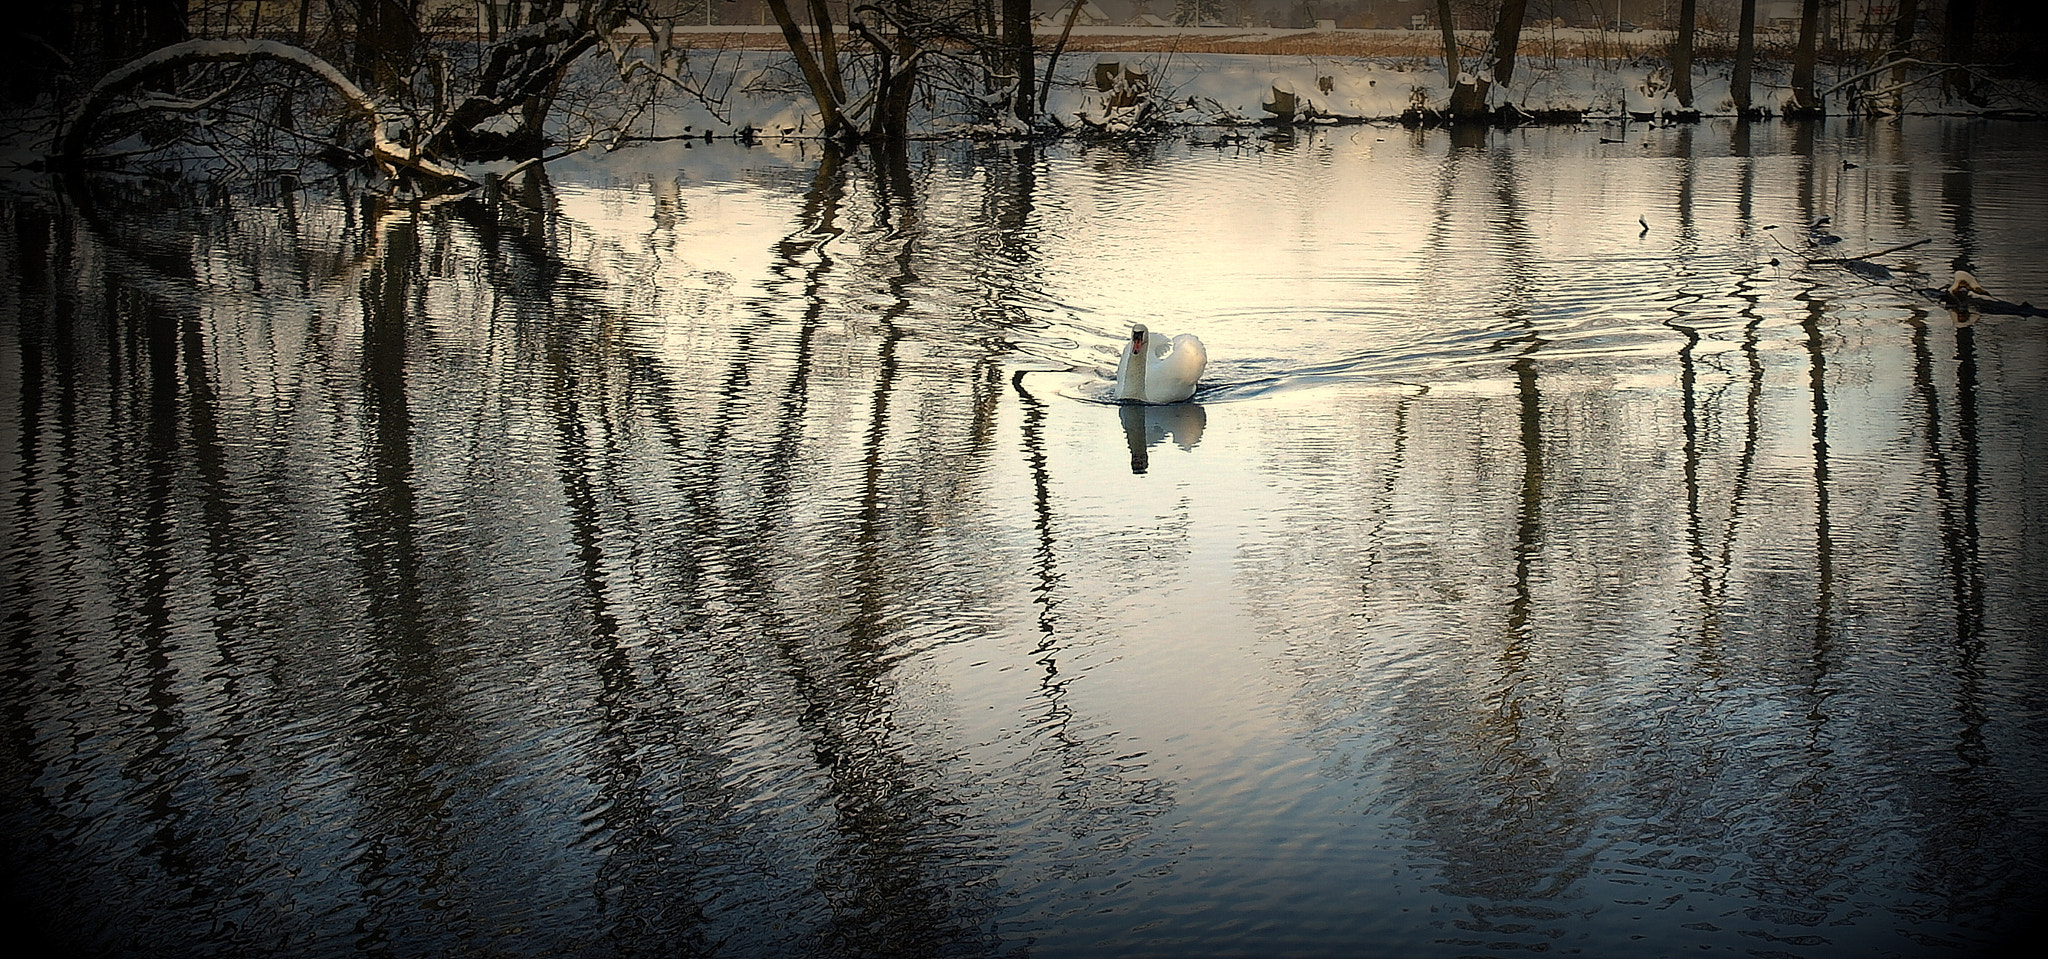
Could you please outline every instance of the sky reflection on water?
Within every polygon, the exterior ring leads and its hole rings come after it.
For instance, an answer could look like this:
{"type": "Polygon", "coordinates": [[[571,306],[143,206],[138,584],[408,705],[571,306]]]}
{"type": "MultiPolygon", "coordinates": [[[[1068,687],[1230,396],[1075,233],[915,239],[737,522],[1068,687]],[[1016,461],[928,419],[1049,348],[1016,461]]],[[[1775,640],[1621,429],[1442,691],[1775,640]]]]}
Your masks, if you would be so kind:
{"type": "Polygon", "coordinates": [[[426,210],[338,200],[319,184],[196,198],[113,191],[76,212],[7,201],[0,502],[6,502],[6,846],[12,895],[63,946],[93,954],[1286,955],[1652,954],[1972,955],[2028,926],[2043,894],[2048,511],[2034,461],[2047,442],[2048,342],[2037,319],[1963,323],[1919,293],[1960,253],[2004,296],[2046,302],[2039,130],[1979,121],[1633,129],[1619,145],[1582,131],[1531,129],[1478,140],[1366,126],[1224,146],[918,145],[904,155],[728,147],[637,152],[426,210]],[[1208,341],[1211,377],[1192,405],[1146,411],[1099,402],[1129,322],[1208,341]],[[1801,256],[1852,255],[1925,238],[1884,283],[1801,256]]]}

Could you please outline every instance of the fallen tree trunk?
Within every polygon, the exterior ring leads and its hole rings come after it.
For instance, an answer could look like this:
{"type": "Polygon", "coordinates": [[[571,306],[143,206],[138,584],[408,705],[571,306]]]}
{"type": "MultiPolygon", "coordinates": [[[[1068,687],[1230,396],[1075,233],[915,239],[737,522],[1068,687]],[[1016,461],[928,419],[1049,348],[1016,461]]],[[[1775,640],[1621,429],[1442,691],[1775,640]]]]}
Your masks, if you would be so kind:
{"type": "Polygon", "coordinates": [[[298,47],[268,40],[196,40],[166,46],[114,70],[101,79],[74,110],[59,141],[57,159],[69,169],[82,167],[94,133],[109,122],[140,113],[190,111],[207,106],[205,102],[147,93],[144,85],[190,66],[215,63],[276,63],[300,70],[328,85],[367,125],[370,136],[367,157],[393,175],[413,175],[440,190],[469,188],[475,182],[455,169],[392,137],[387,126],[402,119],[327,61],[298,47]]]}

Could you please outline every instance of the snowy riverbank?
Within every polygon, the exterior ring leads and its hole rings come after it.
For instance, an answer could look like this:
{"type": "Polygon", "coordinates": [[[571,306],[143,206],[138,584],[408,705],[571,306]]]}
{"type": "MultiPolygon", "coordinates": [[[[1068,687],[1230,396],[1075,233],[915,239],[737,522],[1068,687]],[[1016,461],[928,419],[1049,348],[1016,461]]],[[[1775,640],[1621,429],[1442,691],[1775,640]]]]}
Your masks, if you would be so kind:
{"type": "MultiPolygon", "coordinates": [[[[1432,121],[1447,110],[1453,87],[1440,57],[1281,52],[1290,36],[1206,36],[1202,53],[1163,44],[1162,35],[1148,38],[1091,37],[1053,62],[1042,55],[1039,68],[1053,67],[1043,116],[1047,124],[1074,133],[1265,124],[1432,121]],[[1250,52],[1214,52],[1239,42],[1250,52]]],[[[704,92],[701,100],[677,95],[637,118],[629,132],[635,138],[803,139],[821,135],[823,125],[786,49],[775,46],[776,37],[721,29],[689,54],[687,81],[704,92]]],[[[1640,44],[1626,55],[1561,55],[1554,41],[1519,59],[1511,85],[1493,84],[1489,105],[1536,120],[1649,120],[1680,113],[1667,60],[1645,53],[1658,45],[1640,44]]],[[[1970,70],[1977,103],[1952,96],[1933,66],[1908,66],[1901,81],[1891,70],[1822,65],[1816,83],[1829,115],[1961,115],[2048,119],[2048,84],[1970,70]]],[[[910,131],[919,137],[1014,136],[1024,131],[990,124],[954,91],[923,98],[912,113],[910,131]]],[[[32,174],[50,149],[58,121],[44,113],[0,124],[0,170],[32,174]]],[[[1701,60],[1693,68],[1693,110],[1704,117],[1735,115],[1728,60],[1701,60]]],[[[1768,114],[1783,113],[1790,95],[1789,65],[1779,58],[1758,62],[1752,76],[1752,105],[1768,114]]],[[[589,57],[581,69],[611,73],[610,59],[589,57]]],[[[1305,41],[1337,43],[1341,35],[1290,34],[1305,41]]],[[[556,129],[557,143],[577,140],[576,130],[556,129]]],[[[600,89],[604,76],[584,77],[600,89]]]]}
{"type": "MultiPolygon", "coordinates": [[[[1174,126],[1224,125],[1280,121],[1267,104],[1284,105],[1285,94],[1295,97],[1294,120],[1306,122],[1390,121],[1439,113],[1447,107],[1452,89],[1439,58],[1206,53],[1098,50],[1066,53],[1057,64],[1045,115],[1060,126],[1081,129],[1080,115],[1101,119],[1107,94],[1095,83],[1099,67],[1143,75],[1157,107],[1156,117],[1174,126]]],[[[1680,110],[1666,59],[1643,55],[1616,59],[1527,57],[1517,63],[1513,84],[1494,88],[1491,102],[1533,116],[1580,115],[1593,119],[1668,115],[1680,110]]],[[[768,136],[803,136],[819,130],[816,112],[794,82],[785,54],[772,50],[709,50],[698,62],[734,72],[731,94],[716,115],[694,104],[666,121],[704,130],[752,129],[768,136]]],[[[2048,118],[2048,88],[2037,82],[1978,77],[1981,106],[1950,97],[1932,70],[1910,67],[1899,97],[1883,99],[1884,111],[1913,115],[1990,115],[2048,118]]],[[[1874,83],[1855,79],[1859,69],[1825,66],[1816,82],[1832,115],[1868,113],[1863,91],[1893,83],[1889,69],[1874,83]]],[[[1728,61],[1701,61],[1693,68],[1694,110],[1705,116],[1735,115],[1728,61]]],[[[1790,95],[1789,64],[1761,61],[1752,72],[1752,103],[1769,114],[1782,112],[1790,95]]],[[[913,118],[918,130],[931,136],[959,132],[969,123],[966,117],[935,112],[913,118]]]]}

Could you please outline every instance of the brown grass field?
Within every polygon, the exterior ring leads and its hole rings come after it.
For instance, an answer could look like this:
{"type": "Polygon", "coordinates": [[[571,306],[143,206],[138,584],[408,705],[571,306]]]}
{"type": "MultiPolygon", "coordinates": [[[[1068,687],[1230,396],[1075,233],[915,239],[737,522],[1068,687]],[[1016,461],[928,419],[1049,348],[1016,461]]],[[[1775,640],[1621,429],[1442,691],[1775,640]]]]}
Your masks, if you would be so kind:
{"type": "MultiPolygon", "coordinates": [[[[1349,31],[1332,33],[1296,33],[1275,36],[1261,33],[1211,36],[1180,33],[1135,33],[1123,36],[1095,34],[1070,38],[1066,50],[1084,52],[1172,52],[1181,53],[1380,58],[1408,59],[1442,55],[1441,33],[1400,31],[1349,31]]],[[[1612,34],[1604,40],[1579,38],[1545,38],[1525,35],[1520,55],[1548,55],[1564,57],[1632,56],[1661,51],[1665,42],[1640,39],[1617,40],[1612,34]]],[[[1460,32],[1459,39],[1462,53],[1477,54],[1488,38],[1475,32],[1460,32]]],[[[1039,38],[1037,46],[1049,51],[1057,36],[1039,38]]]]}

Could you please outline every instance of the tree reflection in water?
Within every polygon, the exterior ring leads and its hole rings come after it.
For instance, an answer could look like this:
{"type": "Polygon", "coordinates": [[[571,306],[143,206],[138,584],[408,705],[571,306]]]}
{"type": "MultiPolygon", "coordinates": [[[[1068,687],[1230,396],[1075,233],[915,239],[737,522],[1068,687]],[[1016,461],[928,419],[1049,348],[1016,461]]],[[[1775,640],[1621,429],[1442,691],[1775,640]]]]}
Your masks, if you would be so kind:
{"type": "Polygon", "coordinates": [[[52,938],[86,952],[937,954],[1459,953],[1516,948],[1627,949],[1641,937],[1690,947],[1969,952],[2039,899],[2043,674],[2032,655],[2048,614],[2035,590],[2048,500],[2028,478],[2048,358],[2025,326],[1957,323],[1901,290],[1778,263],[1769,229],[1831,215],[1845,241],[1885,247],[1915,229],[2014,278],[2040,245],[2013,227],[2039,183],[2024,132],[1946,123],[1857,133],[1775,123],[1653,130],[1629,155],[1559,132],[1330,131],[1244,145],[924,145],[853,152],[694,150],[626,179],[535,172],[438,206],[358,199],[342,184],[110,185],[76,209],[6,200],[6,674],[6,861],[52,938]],[[1141,409],[1088,401],[1130,321],[1201,327],[1216,356],[1203,404],[1141,409]]]}

